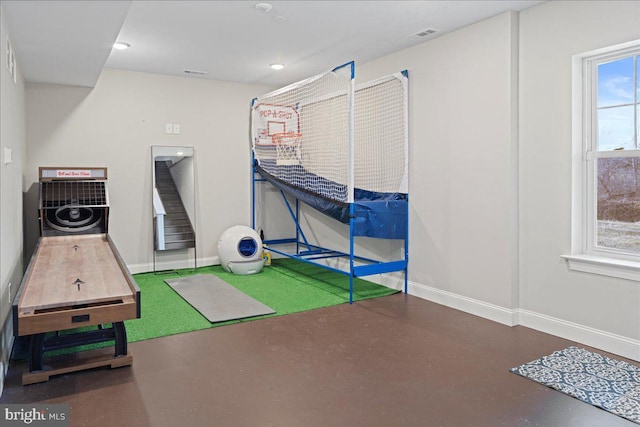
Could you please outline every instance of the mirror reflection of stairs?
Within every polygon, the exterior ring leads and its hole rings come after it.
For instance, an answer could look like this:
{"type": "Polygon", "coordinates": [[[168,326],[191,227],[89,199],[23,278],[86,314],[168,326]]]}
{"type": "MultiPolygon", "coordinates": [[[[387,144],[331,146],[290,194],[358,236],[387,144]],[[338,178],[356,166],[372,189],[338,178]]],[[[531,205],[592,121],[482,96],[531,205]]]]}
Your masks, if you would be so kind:
{"type": "Polygon", "coordinates": [[[155,177],[158,194],[164,206],[166,214],[164,220],[165,250],[191,248],[195,247],[195,235],[192,224],[169,169],[170,161],[155,161],[155,177]]]}

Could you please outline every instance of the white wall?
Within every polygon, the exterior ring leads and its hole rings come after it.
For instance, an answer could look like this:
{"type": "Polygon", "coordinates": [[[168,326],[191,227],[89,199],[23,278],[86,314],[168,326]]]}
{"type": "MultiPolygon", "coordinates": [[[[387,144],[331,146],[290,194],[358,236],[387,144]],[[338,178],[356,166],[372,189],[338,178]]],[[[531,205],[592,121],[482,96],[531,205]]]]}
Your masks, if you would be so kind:
{"type": "MultiPolygon", "coordinates": [[[[47,84],[27,84],[27,133],[28,141],[25,180],[34,190],[37,186],[37,166],[106,166],[109,171],[109,195],[110,199],[109,232],[125,261],[133,272],[150,271],[153,259],[151,188],[151,145],[195,146],[197,240],[199,264],[216,262],[218,238],[227,227],[237,224],[249,224],[249,166],[248,115],[251,99],[270,88],[213,81],[106,69],[93,89],[47,84]],[[165,134],[165,123],[178,123],[182,129],[179,135],[165,134]]],[[[37,199],[37,190],[29,197],[32,216],[26,227],[37,231],[37,220],[34,210],[37,199]]],[[[27,251],[37,239],[37,233],[32,232],[27,251]]]]}
{"type": "MultiPolygon", "coordinates": [[[[511,309],[517,304],[517,192],[516,141],[514,137],[516,110],[512,100],[516,95],[512,84],[517,75],[517,64],[512,58],[512,51],[517,42],[517,14],[506,13],[422,44],[356,67],[356,80],[359,84],[406,68],[409,74],[410,144],[409,211],[410,255],[409,274],[412,293],[430,298],[450,293],[478,300],[485,304],[511,309]]],[[[383,241],[390,251],[397,252],[397,248],[383,241]]]]}
{"type": "MultiPolygon", "coordinates": [[[[640,1],[552,1],[524,11],[520,14],[520,180],[521,202],[520,206],[521,240],[521,304],[522,309],[630,340],[624,351],[640,361],[640,283],[585,273],[570,271],[560,256],[571,252],[571,226],[572,86],[572,56],[578,54],[640,38],[640,1]]],[[[535,323],[540,319],[535,317],[528,321],[535,323]]],[[[565,334],[561,328],[556,334],[565,334]]]]}
{"type": "Polygon", "coordinates": [[[25,205],[29,219],[25,225],[28,234],[26,251],[30,254],[37,239],[37,172],[39,166],[107,166],[109,175],[110,217],[109,231],[122,256],[133,272],[150,271],[153,260],[151,188],[151,145],[195,146],[197,244],[199,264],[216,262],[217,242],[222,232],[231,225],[250,223],[248,114],[251,99],[271,89],[265,87],[106,69],[93,89],[47,84],[28,84],[26,89],[28,146],[25,180],[29,189],[25,205]],[[178,123],[182,129],[179,135],[165,134],[165,123],[178,123]]]}
{"type": "Polygon", "coordinates": [[[25,145],[25,94],[24,83],[19,66],[19,57],[15,60],[18,64],[16,84],[9,74],[6,64],[6,50],[9,33],[0,5],[0,156],[1,160],[0,165],[0,367],[0,395],[2,391],[4,375],[8,364],[13,336],[11,309],[12,300],[20,284],[23,273],[23,245],[22,224],[23,220],[22,203],[22,179],[25,145]],[[12,163],[6,164],[5,148],[11,150],[12,163]]]}
{"type": "Polygon", "coordinates": [[[194,163],[194,159],[190,157],[185,157],[170,168],[170,172],[191,223],[195,226],[195,217],[196,195],[194,189],[195,172],[194,163]]]}
{"type": "Polygon", "coordinates": [[[410,77],[410,293],[508,324],[521,324],[640,360],[640,283],[569,271],[560,255],[570,253],[571,234],[571,63],[574,54],[640,38],[640,2],[552,1],[519,13],[505,13],[427,42],[357,67],[357,78],[360,82],[408,68],[410,77]]]}

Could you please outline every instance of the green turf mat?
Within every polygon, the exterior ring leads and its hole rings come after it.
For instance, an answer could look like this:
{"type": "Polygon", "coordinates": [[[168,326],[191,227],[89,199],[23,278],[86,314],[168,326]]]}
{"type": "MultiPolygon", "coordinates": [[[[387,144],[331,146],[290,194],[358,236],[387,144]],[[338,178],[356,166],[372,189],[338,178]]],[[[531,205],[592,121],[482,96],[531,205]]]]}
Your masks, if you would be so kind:
{"type": "MultiPolygon", "coordinates": [[[[179,270],[167,273],[141,273],[133,276],[141,291],[141,319],[125,320],[128,342],[138,341],[225,325],[299,312],[345,303],[349,302],[349,277],[345,275],[292,259],[275,259],[258,274],[242,276],[226,272],[220,266],[216,266],[179,270]],[[189,276],[196,274],[214,274],[246,294],[274,309],[277,313],[243,319],[211,323],[173,290],[164,280],[174,278],[189,276]]],[[[393,294],[398,291],[361,279],[354,278],[354,301],[369,299],[393,294]]],[[[47,356],[94,349],[113,345],[112,341],[47,352],[47,356]]],[[[27,354],[25,349],[14,351],[13,358],[19,360],[26,358],[27,354]]],[[[63,334],[96,328],[94,326],[62,331],[63,334]]]]}
{"type": "MultiPolygon", "coordinates": [[[[147,273],[137,274],[133,276],[141,290],[141,318],[125,321],[127,331],[128,341],[132,342],[246,321],[298,312],[345,303],[349,301],[349,277],[317,266],[290,259],[275,259],[270,267],[266,265],[260,274],[241,276],[226,272],[219,266],[214,266],[182,270],[164,274],[147,273]],[[194,274],[214,274],[248,295],[274,309],[277,313],[246,319],[211,323],[193,308],[164,282],[165,279],[187,276],[194,274]]],[[[354,300],[361,300],[393,294],[398,291],[361,279],[354,278],[354,300]]]]}

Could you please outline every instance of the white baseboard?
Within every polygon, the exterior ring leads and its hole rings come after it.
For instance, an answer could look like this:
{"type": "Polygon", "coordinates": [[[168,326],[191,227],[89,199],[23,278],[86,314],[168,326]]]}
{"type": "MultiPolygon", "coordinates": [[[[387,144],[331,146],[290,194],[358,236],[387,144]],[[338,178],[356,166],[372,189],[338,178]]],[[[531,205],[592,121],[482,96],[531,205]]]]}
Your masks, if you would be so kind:
{"type": "MultiPolygon", "coordinates": [[[[414,296],[509,326],[520,325],[592,347],[630,359],[640,362],[640,341],[582,325],[523,309],[509,309],[419,283],[408,282],[408,293],[414,296]]],[[[397,279],[388,279],[371,276],[367,279],[394,289],[401,290],[404,283],[397,279]]]]}
{"type": "MultiPolygon", "coordinates": [[[[166,261],[156,262],[155,271],[161,271],[177,269],[192,268],[194,267],[194,263],[193,258],[189,260],[166,261]]],[[[128,268],[131,274],[145,273],[154,271],[153,261],[149,263],[133,264],[127,265],[128,268]]],[[[219,257],[198,258],[197,262],[197,266],[200,267],[215,265],[219,265],[219,257]]]]}
{"type": "MultiPolygon", "coordinates": [[[[408,294],[490,320],[509,326],[520,325],[592,347],[640,362],[640,341],[542,314],[523,309],[510,309],[436,288],[424,284],[408,281],[408,294]]],[[[403,290],[404,284],[404,279],[401,273],[391,273],[391,274],[368,276],[365,279],[396,290],[403,290]]],[[[140,264],[128,266],[132,273],[153,271],[153,264],[140,264]]],[[[198,266],[215,265],[220,264],[217,256],[198,260],[198,266]]],[[[156,270],[179,268],[186,267],[173,267],[171,262],[162,265],[156,264],[156,270]]]]}
{"type": "Polygon", "coordinates": [[[527,327],[596,348],[631,359],[636,361],[640,361],[640,341],[596,329],[560,319],[523,309],[517,311],[518,324],[527,327]]]}
{"type": "Polygon", "coordinates": [[[409,282],[408,287],[409,294],[449,307],[509,326],[514,326],[518,324],[515,321],[514,311],[500,306],[460,295],[425,285],[413,282],[409,282]]]}

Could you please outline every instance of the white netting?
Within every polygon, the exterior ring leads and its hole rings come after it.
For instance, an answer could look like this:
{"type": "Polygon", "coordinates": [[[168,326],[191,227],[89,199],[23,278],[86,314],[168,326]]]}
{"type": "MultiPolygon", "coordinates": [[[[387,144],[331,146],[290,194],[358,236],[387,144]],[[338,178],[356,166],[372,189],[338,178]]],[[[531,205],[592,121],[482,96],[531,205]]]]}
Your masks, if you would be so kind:
{"type": "Polygon", "coordinates": [[[375,192],[394,193],[408,193],[408,158],[407,77],[400,72],[356,87],[355,94],[354,154],[355,178],[355,187],[375,192]]]}
{"type": "Polygon", "coordinates": [[[360,86],[354,92],[351,67],[345,67],[313,77],[254,99],[251,116],[252,126],[252,143],[255,159],[264,170],[278,179],[338,202],[353,202],[353,187],[374,192],[397,193],[408,193],[407,78],[400,73],[360,86]]]}
{"type": "Polygon", "coordinates": [[[276,148],[276,166],[284,165],[282,166],[300,165],[301,163],[300,146],[301,134],[292,132],[290,133],[277,133],[272,136],[272,138],[276,148]]]}
{"type": "Polygon", "coordinates": [[[259,165],[271,175],[292,185],[301,187],[335,201],[348,202],[353,200],[353,192],[350,188],[351,164],[349,153],[351,120],[349,118],[352,113],[350,107],[353,101],[352,63],[333,71],[318,75],[254,99],[252,110],[252,143],[255,157],[259,165]],[[299,164],[291,165],[278,164],[278,152],[273,135],[293,133],[300,134],[298,153],[299,164]]]}

